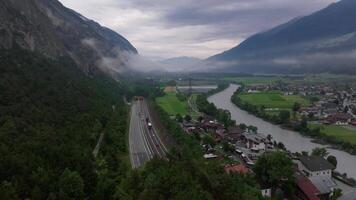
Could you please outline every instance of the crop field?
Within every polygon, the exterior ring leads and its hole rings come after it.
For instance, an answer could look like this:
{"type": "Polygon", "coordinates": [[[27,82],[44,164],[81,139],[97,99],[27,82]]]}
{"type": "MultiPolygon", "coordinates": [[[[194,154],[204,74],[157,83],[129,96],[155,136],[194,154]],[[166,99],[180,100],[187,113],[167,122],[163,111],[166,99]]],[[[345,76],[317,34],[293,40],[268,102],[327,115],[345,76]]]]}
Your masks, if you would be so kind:
{"type": "Polygon", "coordinates": [[[171,115],[174,115],[179,114],[183,116],[187,115],[188,111],[188,105],[186,101],[181,101],[177,98],[176,93],[170,92],[169,92],[165,94],[165,96],[157,98],[156,101],[165,111],[171,115]]]}
{"type": "Polygon", "coordinates": [[[341,139],[346,142],[349,142],[356,145],[356,131],[343,126],[331,125],[326,125],[310,124],[309,127],[311,128],[315,128],[320,127],[322,133],[323,133],[330,136],[334,136],[341,139]]]}
{"type": "Polygon", "coordinates": [[[223,80],[228,81],[236,82],[238,83],[242,83],[246,85],[253,85],[268,84],[272,84],[278,81],[279,80],[283,80],[279,77],[224,77],[223,80]]]}
{"type": "Polygon", "coordinates": [[[238,96],[244,101],[257,106],[264,106],[268,108],[291,109],[296,102],[300,103],[303,106],[307,106],[309,105],[309,101],[297,95],[293,95],[285,96],[280,93],[276,92],[265,92],[261,93],[247,93],[239,94],[238,96]]]}

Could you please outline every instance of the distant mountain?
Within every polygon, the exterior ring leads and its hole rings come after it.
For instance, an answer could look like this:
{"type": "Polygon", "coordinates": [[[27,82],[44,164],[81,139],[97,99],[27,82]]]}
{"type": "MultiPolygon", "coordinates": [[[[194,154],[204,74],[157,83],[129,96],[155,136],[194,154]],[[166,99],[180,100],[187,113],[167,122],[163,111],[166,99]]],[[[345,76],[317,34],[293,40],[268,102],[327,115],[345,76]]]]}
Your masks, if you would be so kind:
{"type": "Polygon", "coordinates": [[[191,57],[183,56],[181,57],[176,57],[160,61],[161,66],[162,64],[162,69],[166,71],[173,72],[187,72],[200,71],[205,64],[206,63],[202,60],[197,58],[191,57]]]}
{"type": "Polygon", "coordinates": [[[9,49],[18,47],[32,51],[39,52],[48,57],[57,58],[64,56],[68,56],[72,58],[82,71],[88,74],[95,74],[98,69],[110,72],[119,70],[124,66],[125,54],[137,54],[137,50],[123,37],[110,29],[103,27],[97,23],[84,17],[76,12],[63,6],[58,0],[2,0],[0,3],[0,49],[9,49]],[[104,65],[114,64],[118,66],[117,69],[104,65]]]}
{"type": "Polygon", "coordinates": [[[339,72],[343,73],[350,72],[356,72],[356,68],[353,64],[356,60],[356,0],[342,0],[329,6],[322,10],[308,16],[298,18],[265,32],[259,33],[249,38],[234,48],[220,54],[214,56],[208,59],[210,61],[225,63],[229,68],[227,69],[234,71],[257,72],[339,72]]]}
{"type": "Polygon", "coordinates": [[[193,57],[181,56],[183,57],[177,57],[171,58],[164,60],[163,60],[159,62],[163,64],[180,65],[190,65],[196,63],[201,63],[202,61],[203,60],[193,57]]]}

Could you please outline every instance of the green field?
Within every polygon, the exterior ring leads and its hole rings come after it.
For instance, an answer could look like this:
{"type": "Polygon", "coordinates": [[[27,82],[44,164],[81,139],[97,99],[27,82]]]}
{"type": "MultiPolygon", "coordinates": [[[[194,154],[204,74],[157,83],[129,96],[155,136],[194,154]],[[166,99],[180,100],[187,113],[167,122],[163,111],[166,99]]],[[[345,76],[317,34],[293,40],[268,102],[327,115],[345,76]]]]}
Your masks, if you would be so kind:
{"type": "Polygon", "coordinates": [[[310,124],[309,127],[311,128],[315,128],[319,127],[321,128],[321,132],[327,135],[332,136],[336,136],[336,137],[341,139],[346,142],[348,142],[356,145],[356,131],[350,130],[349,128],[341,126],[333,125],[324,125],[310,124]]]}
{"type": "Polygon", "coordinates": [[[172,92],[170,93],[166,93],[166,95],[162,97],[157,98],[156,101],[165,111],[171,115],[174,115],[179,114],[183,116],[187,115],[188,113],[188,107],[187,102],[183,101],[179,101],[179,100],[176,95],[177,94],[172,92]]]}
{"type": "Polygon", "coordinates": [[[258,106],[264,106],[268,108],[291,109],[295,103],[296,102],[300,103],[303,106],[307,106],[309,105],[309,101],[297,95],[293,95],[285,96],[280,93],[276,92],[263,92],[261,93],[243,93],[238,95],[242,100],[243,101],[258,106]]]}
{"type": "Polygon", "coordinates": [[[227,81],[231,81],[239,83],[242,83],[246,85],[251,85],[268,84],[272,84],[278,81],[278,80],[282,80],[281,77],[224,77],[223,80],[227,81]]]}

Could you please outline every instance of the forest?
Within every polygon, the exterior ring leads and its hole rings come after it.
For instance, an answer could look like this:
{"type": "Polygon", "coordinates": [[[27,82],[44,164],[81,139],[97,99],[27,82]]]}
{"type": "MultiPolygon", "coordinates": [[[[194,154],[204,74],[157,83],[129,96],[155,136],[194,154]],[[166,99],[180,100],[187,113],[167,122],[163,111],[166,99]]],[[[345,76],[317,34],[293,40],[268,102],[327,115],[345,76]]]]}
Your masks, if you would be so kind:
{"type": "Polygon", "coordinates": [[[98,165],[92,154],[94,147],[101,132],[106,132],[105,143],[101,161],[106,163],[108,169],[113,168],[115,172],[121,167],[120,160],[117,156],[121,152],[126,152],[125,142],[126,118],[128,111],[122,100],[122,88],[114,81],[102,75],[90,78],[81,72],[71,60],[64,58],[53,60],[30,52],[18,50],[1,50],[0,55],[0,169],[0,191],[1,199],[82,199],[90,197],[94,198],[104,186],[100,185],[102,176],[98,171],[98,165]]]}
{"type": "Polygon", "coordinates": [[[56,60],[23,50],[14,49],[0,51],[0,191],[1,199],[141,199],[229,199],[262,199],[255,182],[248,177],[237,175],[227,175],[217,162],[206,163],[202,157],[202,149],[195,138],[184,134],[182,129],[156,103],[154,108],[157,112],[162,123],[176,141],[177,146],[173,148],[166,159],[154,159],[138,170],[132,170],[128,158],[127,135],[129,108],[123,101],[125,95],[127,99],[140,94],[152,98],[162,95],[162,91],[148,80],[132,82],[124,81],[120,84],[103,75],[89,77],[80,71],[70,59],[64,58],[56,60]],[[98,156],[94,157],[93,150],[101,133],[105,134],[98,156]]]}

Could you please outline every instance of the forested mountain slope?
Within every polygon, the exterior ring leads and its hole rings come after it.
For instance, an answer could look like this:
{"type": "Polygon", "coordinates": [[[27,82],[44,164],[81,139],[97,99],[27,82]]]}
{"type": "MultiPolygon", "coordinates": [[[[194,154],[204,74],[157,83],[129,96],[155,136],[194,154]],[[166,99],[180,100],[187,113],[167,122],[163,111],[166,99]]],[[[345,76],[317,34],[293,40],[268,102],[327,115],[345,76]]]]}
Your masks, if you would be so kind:
{"type": "Polygon", "coordinates": [[[92,152],[100,132],[105,131],[112,144],[105,148],[113,147],[108,154],[104,151],[102,155],[109,155],[111,162],[108,166],[114,167],[116,172],[120,167],[118,155],[126,150],[125,143],[126,121],[127,109],[122,101],[122,90],[116,82],[103,76],[95,78],[89,78],[69,59],[49,59],[41,55],[22,50],[0,50],[0,57],[0,181],[0,196],[9,195],[9,199],[24,199],[28,198],[35,199],[45,199],[49,198],[66,199],[67,195],[81,198],[93,196],[97,193],[99,175],[96,173],[97,169],[92,152]],[[111,121],[118,114],[121,118],[115,118],[115,125],[111,121]],[[114,137],[110,136],[115,128],[114,137]],[[117,108],[113,111],[112,105],[117,108]]]}
{"type": "Polygon", "coordinates": [[[342,0],[308,16],[296,18],[287,23],[257,34],[252,36],[237,46],[222,53],[209,58],[209,61],[215,61],[229,63],[228,68],[233,71],[285,73],[324,72],[351,73],[356,73],[356,67],[354,66],[356,45],[356,1],[352,0],[342,0]]]}

